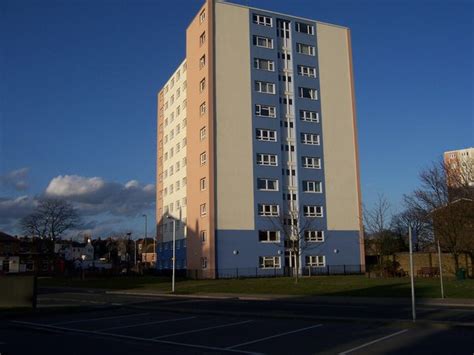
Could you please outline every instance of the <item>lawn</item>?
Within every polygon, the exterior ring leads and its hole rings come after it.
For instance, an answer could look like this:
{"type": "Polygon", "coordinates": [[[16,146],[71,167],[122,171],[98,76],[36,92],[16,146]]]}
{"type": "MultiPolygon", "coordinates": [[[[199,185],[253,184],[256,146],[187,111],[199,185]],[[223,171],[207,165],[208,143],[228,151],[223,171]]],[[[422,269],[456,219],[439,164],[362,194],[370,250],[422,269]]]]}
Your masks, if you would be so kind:
{"type": "MultiPolygon", "coordinates": [[[[296,295],[301,296],[340,296],[363,297],[410,297],[410,283],[408,278],[368,278],[364,276],[320,276],[308,278],[301,278],[298,284],[294,284],[294,279],[287,277],[276,278],[201,280],[194,280],[178,279],[176,285],[176,293],[187,294],[227,293],[248,294],[296,295]]],[[[82,280],[75,278],[39,278],[39,287],[80,287],[119,290],[151,291],[158,292],[170,292],[170,278],[149,276],[137,277],[123,276],[95,279],[82,280]]],[[[474,298],[474,279],[459,281],[451,278],[445,280],[445,295],[450,298],[474,298]]],[[[416,296],[434,298],[440,297],[439,279],[419,278],[415,280],[416,296]]]]}

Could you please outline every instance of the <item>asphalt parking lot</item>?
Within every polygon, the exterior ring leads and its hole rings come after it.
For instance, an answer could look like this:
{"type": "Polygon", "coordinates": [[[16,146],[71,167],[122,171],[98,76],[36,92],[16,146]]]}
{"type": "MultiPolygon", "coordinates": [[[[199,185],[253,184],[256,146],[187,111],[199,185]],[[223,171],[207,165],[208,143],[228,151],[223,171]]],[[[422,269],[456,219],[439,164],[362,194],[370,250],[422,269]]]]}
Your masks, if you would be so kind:
{"type": "MultiPolygon", "coordinates": [[[[102,354],[106,353],[123,354],[146,353],[173,354],[204,354],[208,353],[227,354],[235,353],[248,354],[363,354],[371,353],[396,354],[402,353],[433,354],[472,354],[474,349],[474,328],[464,327],[447,328],[443,327],[411,327],[370,322],[322,322],[296,319],[278,319],[262,317],[244,317],[211,315],[181,312],[164,312],[146,308],[132,309],[127,307],[99,308],[84,312],[60,313],[29,316],[1,322],[0,327],[0,351],[1,355],[38,353],[63,354],[66,349],[68,354],[102,354]]],[[[160,306],[192,304],[196,307],[212,301],[200,300],[168,300],[160,300],[160,306]]]]}

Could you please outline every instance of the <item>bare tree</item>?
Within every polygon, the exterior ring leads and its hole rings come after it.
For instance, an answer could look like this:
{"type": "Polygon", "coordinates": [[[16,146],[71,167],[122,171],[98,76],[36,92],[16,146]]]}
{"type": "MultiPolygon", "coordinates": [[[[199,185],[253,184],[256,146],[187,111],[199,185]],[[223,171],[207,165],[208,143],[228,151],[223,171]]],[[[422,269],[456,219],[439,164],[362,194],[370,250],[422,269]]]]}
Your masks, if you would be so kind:
{"type": "Polygon", "coordinates": [[[295,283],[298,283],[300,268],[301,268],[300,259],[305,250],[316,248],[322,244],[313,242],[316,236],[311,234],[317,232],[315,225],[315,218],[305,216],[302,210],[294,209],[289,211],[280,217],[275,217],[269,218],[274,229],[278,230],[281,234],[280,242],[282,247],[289,253],[295,279],[295,283]]]}
{"type": "Polygon", "coordinates": [[[449,165],[442,161],[440,162],[435,162],[430,168],[423,170],[420,174],[421,187],[417,189],[410,195],[404,196],[405,202],[408,208],[416,213],[422,221],[433,228],[435,236],[439,242],[442,249],[448,251],[453,255],[455,270],[459,270],[459,255],[465,250],[463,241],[466,237],[464,230],[465,225],[472,222],[470,215],[464,209],[459,207],[458,201],[465,199],[470,200],[474,199],[474,189],[468,185],[468,181],[463,174],[460,174],[458,169],[454,169],[449,165]]]}
{"type": "Polygon", "coordinates": [[[74,207],[67,201],[56,199],[43,199],[39,201],[38,205],[33,213],[23,218],[20,222],[20,224],[25,234],[36,237],[43,238],[48,238],[54,241],[67,231],[80,225],[80,219],[78,214],[74,207]]]}
{"type": "Polygon", "coordinates": [[[372,209],[368,209],[364,207],[363,220],[364,218],[365,231],[372,235],[376,235],[381,233],[384,231],[389,229],[390,225],[391,216],[390,209],[391,211],[391,206],[387,198],[382,194],[378,194],[377,199],[372,209]]]}
{"type": "Polygon", "coordinates": [[[426,221],[420,213],[412,208],[407,207],[404,211],[393,216],[391,223],[391,230],[395,233],[401,236],[408,236],[409,232],[410,227],[415,236],[416,234],[415,250],[419,250],[424,248],[432,243],[433,239],[433,232],[431,224],[426,221]]]}

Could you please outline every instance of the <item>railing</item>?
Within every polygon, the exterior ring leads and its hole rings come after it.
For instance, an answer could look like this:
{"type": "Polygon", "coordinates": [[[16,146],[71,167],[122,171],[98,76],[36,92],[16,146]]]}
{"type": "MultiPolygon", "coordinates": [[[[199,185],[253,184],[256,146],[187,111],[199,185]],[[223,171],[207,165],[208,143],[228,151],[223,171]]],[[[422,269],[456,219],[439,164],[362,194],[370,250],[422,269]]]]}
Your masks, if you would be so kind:
{"type": "MultiPolygon", "coordinates": [[[[184,276],[192,279],[213,278],[227,279],[248,278],[286,277],[295,275],[296,269],[291,267],[271,268],[248,267],[246,268],[234,268],[212,269],[183,269],[177,270],[177,275],[184,276]]],[[[308,277],[314,276],[345,275],[356,275],[365,273],[365,265],[325,265],[327,266],[315,267],[302,267],[298,275],[308,277]]],[[[161,270],[156,270],[156,274],[161,275],[171,275],[171,269],[163,269],[161,270]]]]}

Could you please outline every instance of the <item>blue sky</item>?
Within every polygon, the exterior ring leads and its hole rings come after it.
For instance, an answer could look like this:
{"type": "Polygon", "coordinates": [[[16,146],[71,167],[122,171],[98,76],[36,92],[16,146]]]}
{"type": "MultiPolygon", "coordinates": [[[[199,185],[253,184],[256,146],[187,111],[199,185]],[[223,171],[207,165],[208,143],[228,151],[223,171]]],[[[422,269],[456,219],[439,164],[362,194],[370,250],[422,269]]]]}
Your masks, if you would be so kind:
{"type": "MultiPolygon", "coordinates": [[[[45,0],[3,0],[0,4],[0,200],[10,219],[3,218],[3,228],[12,228],[13,219],[25,212],[22,208],[47,189],[80,189],[82,184],[91,191],[113,193],[115,197],[95,203],[86,213],[93,221],[91,229],[98,232],[129,229],[141,231],[142,213],[153,215],[153,202],[150,185],[155,183],[156,93],[185,55],[185,29],[203,1],[189,0],[159,1],[85,0],[57,1],[45,0]],[[110,211],[112,203],[124,207],[110,211]],[[65,175],[77,176],[66,179],[65,175]]],[[[473,1],[387,1],[315,0],[271,1],[248,0],[235,2],[351,27],[356,91],[363,202],[370,206],[378,193],[385,193],[397,209],[404,193],[409,193],[417,184],[417,173],[446,151],[474,145],[473,84],[473,15],[473,1]]]]}

